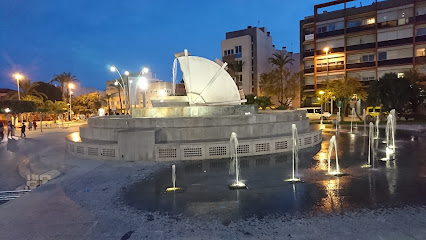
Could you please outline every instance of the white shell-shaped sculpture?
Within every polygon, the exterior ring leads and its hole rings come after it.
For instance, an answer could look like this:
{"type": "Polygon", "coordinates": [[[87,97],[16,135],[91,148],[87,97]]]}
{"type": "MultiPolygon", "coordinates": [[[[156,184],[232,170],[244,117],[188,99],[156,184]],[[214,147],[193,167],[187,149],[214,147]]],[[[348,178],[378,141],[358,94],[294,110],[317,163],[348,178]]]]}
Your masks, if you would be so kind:
{"type": "Polygon", "coordinates": [[[185,50],[185,55],[178,58],[183,75],[184,82],[189,104],[190,105],[241,105],[240,93],[234,81],[225,69],[227,64],[225,62],[222,66],[212,61],[205,58],[194,56],[189,56],[187,50],[185,50]]]}

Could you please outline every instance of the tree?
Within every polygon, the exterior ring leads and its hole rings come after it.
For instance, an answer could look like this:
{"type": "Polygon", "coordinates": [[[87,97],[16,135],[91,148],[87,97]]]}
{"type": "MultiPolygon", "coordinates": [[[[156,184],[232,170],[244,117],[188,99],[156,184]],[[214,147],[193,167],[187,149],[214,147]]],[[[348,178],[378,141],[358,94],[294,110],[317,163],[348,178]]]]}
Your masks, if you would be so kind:
{"type": "Polygon", "coordinates": [[[268,73],[261,74],[260,88],[265,95],[278,97],[277,98],[280,104],[288,107],[291,103],[291,102],[299,93],[300,80],[301,76],[300,73],[296,73],[292,74],[288,69],[284,69],[284,75],[281,75],[281,72],[279,68],[276,69],[268,73]]]}
{"type": "Polygon", "coordinates": [[[279,100],[278,100],[283,106],[284,104],[284,85],[285,77],[288,73],[285,72],[285,66],[288,64],[292,65],[294,61],[294,60],[291,53],[283,51],[279,51],[281,52],[274,53],[272,57],[268,58],[268,61],[278,69],[280,74],[280,78],[275,80],[279,81],[278,90],[280,94],[279,95],[279,100]]]}
{"type": "Polygon", "coordinates": [[[329,94],[336,97],[336,101],[342,101],[342,110],[341,114],[344,116],[348,107],[349,100],[353,99],[355,95],[357,99],[365,100],[367,97],[367,93],[362,89],[362,85],[357,78],[343,78],[339,79],[328,81],[324,90],[329,94]]]}
{"type": "Polygon", "coordinates": [[[73,82],[77,82],[79,81],[76,76],[71,75],[70,71],[69,73],[62,72],[64,73],[62,73],[54,76],[54,78],[50,81],[51,85],[53,82],[58,82],[60,85],[62,93],[62,100],[65,102],[67,102],[67,97],[69,94],[69,89],[68,84],[73,82]]]}
{"type": "Polygon", "coordinates": [[[238,77],[240,72],[242,72],[243,64],[244,66],[244,61],[238,61],[234,60],[234,61],[227,62],[228,69],[227,70],[231,77],[236,81],[238,81],[238,77]]]}
{"type": "Polygon", "coordinates": [[[99,94],[95,92],[79,96],[74,98],[72,107],[74,112],[78,114],[83,114],[87,116],[91,114],[96,114],[98,110],[102,105],[102,101],[99,94]]]}
{"type": "Polygon", "coordinates": [[[398,78],[397,73],[385,73],[379,80],[372,83],[369,90],[369,98],[368,102],[373,105],[383,105],[385,110],[389,110],[394,109],[399,112],[403,112],[405,108],[410,106],[414,108],[421,104],[424,98],[421,93],[421,89],[417,85],[414,76],[416,75],[407,74],[407,77],[402,78],[398,78]]]}
{"type": "Polygon", "coordinates": [[[55,101],[59,101],[63,100],[62,97],[62,93],[60,89],[61,88],[56,87],[53,85],[52,84],[39,81],[35,83],[39,84],[35,87],[36,91],[41,93],[45,94],[48,100],[55,101]]]}
{"type": "MultiPolygon", "coordinates": [[[[38,97],[47,98],[47,97],[44,93],[40,92],[37,91],[37,87],[39,86],[39,83],[35,82],[30,82],[32,81],[28,79],[24,79],[19,81],[20,95],[21,99],[22,99],[27,96],[34,96],[38,97]]],[[[7,98],[12,100],[13,99],[18,99],[18,92],[16,91],[12,91],[7,93],[7,98]]]]}
{"type": "Polygon", "coordinates": [[[16,100],[3,100],[5,101],[0,101],[0,108],[2,112],[5,111],[6,108],[9,108],[11,114],[16,114],[28,112],[35,112],[36,110],[36,106],[34,102],[30,101],[20,100],[22,101],[16,100]]]}

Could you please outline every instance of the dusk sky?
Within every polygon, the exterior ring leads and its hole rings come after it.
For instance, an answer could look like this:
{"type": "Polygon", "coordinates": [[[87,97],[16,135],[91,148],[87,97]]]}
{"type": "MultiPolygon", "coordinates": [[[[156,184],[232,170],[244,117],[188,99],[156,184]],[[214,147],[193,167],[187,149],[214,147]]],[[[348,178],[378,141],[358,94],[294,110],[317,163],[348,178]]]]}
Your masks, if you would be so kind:
{"type": "MultiPolygon", "coordinates": [[[[18,71],[33,81],[49,81],[56,73],[69,72],[77,76],[83,86],[105,90],[105,81],[118,77],[109,71],[108,66],[113,64],[121,71],[128,70],[132,72],[139,71],[142,66],[146,66],[156,73],[158,78],[165,81],[171,81],[174,53],[188,49],[191,54],[212,59],[221,58],[221,42],[225,37],[225,32],[243,29],[250,25],[264,27],[270,32],[277,49],[286,46],[289,51],[299,52],[299,20],[313,13],[313,5],[328,1],[308,0],[299,1],[267,0],[221,0],[211,1],[189,0],[173,1],[157,0],[153,1],[143,0],[66,0],[5,0],[0,2],[0,87],[14,88],[12,73],[18,71]]],[[[355,1],[347,6],[360,5],[360,1],[355,1]]],[[[372,0],[361,2],[365,4],[371,4],[372,0]]]]}

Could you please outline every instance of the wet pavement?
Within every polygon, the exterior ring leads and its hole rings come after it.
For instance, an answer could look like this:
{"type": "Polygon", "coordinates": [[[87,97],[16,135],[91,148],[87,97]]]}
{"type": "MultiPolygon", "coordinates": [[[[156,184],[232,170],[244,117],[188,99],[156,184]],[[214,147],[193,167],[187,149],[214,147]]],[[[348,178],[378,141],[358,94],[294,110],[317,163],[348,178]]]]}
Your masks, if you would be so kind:
{"type": "Polygon", "coordinates": [[[166,193],[165,189],[171,186],[171,168],[163,169],[131,186],[123,194],[123,200],[128,204],[138,209],[154,212],[158,211],[173,216],[180,216],[208,220],[215,219],[224,222],[252,217],[262,218],[268,215],[281,215],[294,213],[312,215],[327,213],[342,213],[359,209],[373,209],[414,206],[426,206],[426,142],[424,137],[415,136],[413,132],[397,131],[395,160],[385,162],[378,160],[385,157],[384,130],[380,129],[380,139],[376,143],[375,169],[360,168],[367,163],[368,147],[368,137],[363,136],[363,128],[359,127],[352,135],[346,126],[337,133],[330,127],[323,128],[323,144],[300,152],[299,176],[305,183],[291,184],[283,180],[291,177],[291,154],[263,156],[259,157],[241,158],[241,178],[249,189],[229,190],[227,186],[235,180],[229,173],[229,159],[204,161],[191,161],[176,163],[177,187],[185,188],[182,193],[166,193]],[[332,135],[336,135],[340,168],[348,176],[338,177],[326,175],[328,166],[327,160],[329,141],[332,135]]]}

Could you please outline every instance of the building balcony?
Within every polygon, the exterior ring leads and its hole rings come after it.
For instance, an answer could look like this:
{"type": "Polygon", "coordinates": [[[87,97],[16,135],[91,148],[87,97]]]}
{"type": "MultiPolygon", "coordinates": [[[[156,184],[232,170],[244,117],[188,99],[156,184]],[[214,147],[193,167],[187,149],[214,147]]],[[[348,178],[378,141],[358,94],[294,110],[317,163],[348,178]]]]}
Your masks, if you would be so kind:
{"type": "Polygon", "coordinates": [[[392,20],[384,22],[378,23],[378,28],[382,29],[385,28],[400,26],[407,25],[413,23],[414,19],[413,17],[408,17],[410,18],[405,18],[405,20],[406,21],[399,22],[399,20],[403,20],[404,18],[402,19],[396,20],[392,20]]]}
{"type": "Polygon", "coordinates": [[[323,72],[328,70],[329,71],[343,70],[344,69],[344,65],[329,65],[327,69],[327,66],[317,67],[317,72],[323,72]]]}
{"type": "Polygon", "coordinates": [[[376,44],[375,42],[371,43],[368,43],[356,45],[348,46],[347,45],[346,50],[349,51],[359,50],[375,48],[376,44]]]}
{"type": "MultiPolygon", "coordinates": [[[[344,52],[344,47],[339,47],[335,48],[331,48],[329,51],[329,54],[332,53],[340,52],[344,52]]],[[[326,54],[323,49],[317,50],[317,55],[324,55],[326,54]]]]}
{"type": "Polygon", "coordinates": [[[397,45],[412,44],[413,42],[413,38],[411,37],[407,38],[399,39],[385,41],[379,42],[378,43],[378,47],[396,46],[397,45]]]}
{"type": "Polygon", "coordinates": [[[351,33],[364,31],[369,30],[375,29],[376,25],[377,24],[371,24],[367,25],[363,25],[355,27],[348,28],[346,29],[346,33],[351,33]]]}
{"type": "Polygon", "coordinates": [[[304,90],[314,90],[315,86],[313,85],[305,85],[304,88],[304,90]]]}
{"type": "Polygon", "coordinates": [[[375,62],[362,62],[364,63],[359,63],[347,64],[346,67],[348,69],[363,68],[369,67],[373,67],[375,66],[375,62]]]}
{"type": "Polygon", "coordinates": [[[409,57],[409,58],[392,59],[388,60],[383,60],[378,62],[378,66],[384,66],[395,65],[408,64],[412,64],[413,58],[409,57]]]}
{"type": "Polygon", "coordinates": [[[321,33],[317,33],[316,35],[316,39],[324,38],[334,36],[340,35],[344,34],[344,29],[340,29],[338,30],[332,31],[321,33]]]}
{"type": "Polygon", "coordinates": [[[421,22],[426,21],[426,15],[418,15],[420,16],[416,16],[416,22],[421,22]]]}
{"type": "Polygon", "coordinates": [[[415,57],[415,62],[418,64],[426,64],[426,56],[419,56],[415,57]]]}
{"type": "Polygon", "coordinates": [[[305,74],[314,73],[314,68],[307,68],[309,69],[304,69],[304,72],[305,74]]]}
{"type": "Polygon", "coordinates": [[[303,55],[304,59],[306,57],[308,57],[314,56],[314,51],[310,51],[308,52],[304,52],[303,55]]]}
{"type": "Polygon", "coordinates": [[[425,42],[426,40],[426,35],[422,35],[424,36],[416,36],[415,39],[416,42],[425,42]]]}

